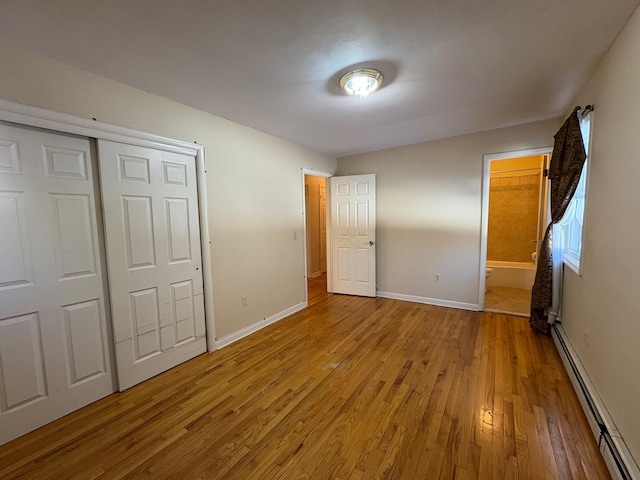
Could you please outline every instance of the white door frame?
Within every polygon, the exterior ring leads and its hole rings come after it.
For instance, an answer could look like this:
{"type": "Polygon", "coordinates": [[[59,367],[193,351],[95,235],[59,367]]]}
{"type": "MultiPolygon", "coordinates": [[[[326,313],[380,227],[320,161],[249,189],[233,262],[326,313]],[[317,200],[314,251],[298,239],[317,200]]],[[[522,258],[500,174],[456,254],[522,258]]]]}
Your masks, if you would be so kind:
{"type": "Polygon", "coordinates": [[[0,99],[0,120],[35,127],[92,138],[109,140],[122,143],[190,155],[196,158],[197,179],[200,223],[201,229],[201,241],[203,272],[207,346],[209,352],[215,351],[215,331],[212,282],[212,269],[208,220],[206,187],[204,146],[198,144],[168,138],[75,116],[20,104],[0,99]]]}
{"type": "MultiPolygon", "coordinates": [[[[303,277],[304,287],[304,303],[305,307],[308,306],[308,298],[307,277],[308,273],[307,264],[307,240],[306,217],[306,208],[305,179],[305,175],[320,177],[327,179],[335,175],[331,172],[323,172],[312,169],[302,168],[301,171],[302,205],[303,231],[303,239],[304,273],[303,277]]],[[[331,292],[330,277],[330,237],[329,232],[330,228],[330,224],[327,220],[327,250],[326,254],[327,262],[327,290],[331,292]]],[[[327,184],[327,193],[329,188],[327,184]]],[[[328,209],[326,214],[328,217],[328,209]]]]}
{"type": "Polygon", "coordinates": [[[491,162],[495,160],[499,160],[532,156],[551,154],[553,146],[545,147],[484,155],[482,189],[481,229],[480,261],[479,272],[479,310],[484,312],[486,277],[487,247],[488,225],[489,195],[491,162]]]}

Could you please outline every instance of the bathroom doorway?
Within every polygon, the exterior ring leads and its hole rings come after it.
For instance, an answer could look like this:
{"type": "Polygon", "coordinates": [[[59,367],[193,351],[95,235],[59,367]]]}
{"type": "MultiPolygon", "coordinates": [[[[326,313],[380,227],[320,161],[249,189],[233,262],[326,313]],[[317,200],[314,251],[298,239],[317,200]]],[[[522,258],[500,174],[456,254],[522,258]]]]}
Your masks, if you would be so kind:
{"type": "Polygon", "coordinates": [[[550,150],[505,153],[485,160],[485,195],[483,209],[483,227],[486,232],[484,250],[485,267],[484,272],[484,310],[529,317],[531,290],[534,282],[537,263],[538,245],[546,227],[547,194],[545,176],[550,150]]]}

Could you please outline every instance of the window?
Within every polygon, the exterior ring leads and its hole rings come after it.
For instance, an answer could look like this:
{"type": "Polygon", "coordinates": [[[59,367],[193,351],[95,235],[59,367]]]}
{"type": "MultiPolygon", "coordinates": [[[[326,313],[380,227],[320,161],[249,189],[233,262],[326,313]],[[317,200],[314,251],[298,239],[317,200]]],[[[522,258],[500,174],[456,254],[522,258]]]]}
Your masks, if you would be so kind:
{"type": "Polygon", "coordinates": [[[583,237],[583,226],[585,206],[587,175],[588,165],[590,153],[590,138],[592,118],[593,112],[591,111],[580,119],[580,127],[587,156],[575,194],[568,207],[563,218],[558,225],[559,240],[563,248],[563,262],[579,275],[582,273],[580,268],[583,237]]]}

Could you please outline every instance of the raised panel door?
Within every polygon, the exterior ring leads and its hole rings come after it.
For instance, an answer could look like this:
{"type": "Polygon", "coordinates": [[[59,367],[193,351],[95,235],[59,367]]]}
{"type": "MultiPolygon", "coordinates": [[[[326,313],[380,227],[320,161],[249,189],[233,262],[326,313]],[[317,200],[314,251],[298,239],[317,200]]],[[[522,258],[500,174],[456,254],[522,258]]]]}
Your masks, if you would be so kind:
{"type": "Polygon", "coordinates": [[[206,351],[205,326],[195,159],[185,155],[101,140],[98,143],[105,218],[107,253],[119,389],[123,390],[206,351]]]}
{"type": "Polygon", "coordinates": [[[334,293],[368,296],[376,296],[375,243],[375,174],[331,177],[330,190],[331,244],[332,251],[331,260],[331,288],[334,293]]]}
{"type": "Polygon", "coordinates": [[[0,443],[6,442],[113,392],[114,386],[110,360],[103,274],[101,264],[93,159],[88,139],[4,123],[0,123],[0,259],[0,443]]]}

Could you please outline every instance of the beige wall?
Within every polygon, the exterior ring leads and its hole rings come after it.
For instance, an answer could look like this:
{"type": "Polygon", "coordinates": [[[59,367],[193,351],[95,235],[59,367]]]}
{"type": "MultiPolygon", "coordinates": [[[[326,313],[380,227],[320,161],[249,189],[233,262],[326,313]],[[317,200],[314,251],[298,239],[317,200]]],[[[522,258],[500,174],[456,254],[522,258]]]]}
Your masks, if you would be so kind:
{"type": "Polygon", "coordinates": [[[205,146],[213,274],[216,337],[223,337],[302,302],[305,298],[302,208],[301,167],[330,172],[335,170],[335,159],[263,133],[144,92],[14,48],[0,42],[0,97],[16,102],[62,112],[185,141],[196,141],[205,146]],[[246,293],[249,305],[242,307],[242,297],[246,293]]]}
{"type": "Polygon", "coordinates": [[[582,267],[583,275],[579,277],[565,267],[565,297],[562,316],[564,329],[635,459],[640,464],[640,225],[638,215],[640,200],[640,136],[638,132],[640,125],[640,10],[636,12],[574,102],[577,105],[593,104],[595,108],[592,127],[592,150],[589,165],[582,267]]]}
{"type": "Polygon", "coordinates": [[[461,303],[470,306],[479,305],[479,278],[481,227],[481,200],[483,169],[483,155],[550,146],[559,124],[558,120],[551,120],[385,150],[338,159],[338,175],[373,173],[377,174],[377,282],[379,291],[461,303]],[[440,282],[435,282],[435,273],[440,273],[440,282]]]}

